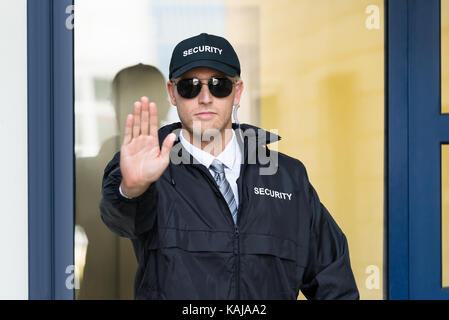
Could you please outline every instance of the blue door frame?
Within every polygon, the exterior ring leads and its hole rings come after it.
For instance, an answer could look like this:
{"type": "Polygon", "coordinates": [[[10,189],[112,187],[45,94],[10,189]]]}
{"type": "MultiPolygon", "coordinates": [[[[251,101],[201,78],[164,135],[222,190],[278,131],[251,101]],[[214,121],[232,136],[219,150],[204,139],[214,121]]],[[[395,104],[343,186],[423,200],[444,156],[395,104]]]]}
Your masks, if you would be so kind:
{"type": "Polygon", "coordinates": [[[409,292],[409,206],[408,195],[409,191],[408,166],[408,69],[408,20],[407,1],[386,1],[386,32],[385,36],[386,40],[386,71],[385,101],[386,109],[386,153],[387,157],[386,164],[385,198],[387,213],[387,256],[387,274],[385,278],[387,286],[387,298],[392,299],[409,299],[409,292]]]}
{"type": "Polygon", "coordinates": [[[410,68],[409,83],[409,126],[410,151],[409,149],[410,221],[410,291],[410,299],[449,299],[449,290],[442,288],[441,273],[441,143],[449,141],[449,115],[441,115],[441,54],[440,35],[441,31],[440,12],[440,1],[423,1],[415,0],[410,2],[410,15],[409,33],[413,35],[413,40],[409,44],[409,64],[410,68]]]}
{"type": "Polygon", "coordinates": [[[440,149],[441,143],[449,142],[449,115],[440,115],[441,105],[440,0],[391,0],[386,3],[388,7],[387,56],[387,92],[386,97],[388,114],[387,167],[388,249],[388,298],[393,299],[449,299],[449,290],[441,288],[441,158],[440,149]]]}
{"type": "MultiPolygon", "coordinates": [[[[386,32],[385,36],[386,76],[386,120],[385,198],[386,204],[386,299],[449,299],[449,291],[441,288],[441,235],[440,144],[449,141],[449,115],[440,115],[440,0],[385,0],[386,32]]],[[[73,4],[73,0],[28,0],[28,82],[29,244],[29,299],[73,299],[74,291],[71,287],[73,275],[66,273],[74,263],[74,201],[75,197],[74,164],[74,76],[73,31],[65,25],[68,15],[67,8],[73,4]]]]}
{"type": "Polygon", "coordinates": [[[73,31],[66,28],[66,8],[72,4],[73,0],[29,0],[27,4],[28,72],[28,166],[29,274],[29,299],[74,299],[73,280],[74,248],[74,130],[73,49],[73,31]]]}

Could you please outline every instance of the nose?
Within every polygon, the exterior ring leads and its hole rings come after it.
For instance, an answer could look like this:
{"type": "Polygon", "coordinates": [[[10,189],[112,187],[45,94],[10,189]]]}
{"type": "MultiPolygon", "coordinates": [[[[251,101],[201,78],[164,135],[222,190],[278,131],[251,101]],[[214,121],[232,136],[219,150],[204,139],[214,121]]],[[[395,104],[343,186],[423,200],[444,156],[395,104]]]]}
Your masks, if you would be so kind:
{"type": "Polygon", "coordinates": [[[207,84],[202,84],[202,87],[198,97],[198,102],[201,104],[210,104],[212,101],[212,96],[210,92],[207,84]]]}

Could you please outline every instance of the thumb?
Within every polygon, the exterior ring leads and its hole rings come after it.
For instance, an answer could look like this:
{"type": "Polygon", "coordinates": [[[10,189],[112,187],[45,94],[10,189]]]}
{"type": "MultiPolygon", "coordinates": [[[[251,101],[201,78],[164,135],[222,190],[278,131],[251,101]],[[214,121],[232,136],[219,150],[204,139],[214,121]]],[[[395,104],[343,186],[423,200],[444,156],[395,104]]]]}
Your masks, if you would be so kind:
{"type": "Polygon", "coordinates": [[[176,140],[176,136],[174,133],[170,133],[164,140],[162,146],[160,155],[164,160],[168,161],[169,159],[169,155],[172,148],[175,140],[176,140]]]}

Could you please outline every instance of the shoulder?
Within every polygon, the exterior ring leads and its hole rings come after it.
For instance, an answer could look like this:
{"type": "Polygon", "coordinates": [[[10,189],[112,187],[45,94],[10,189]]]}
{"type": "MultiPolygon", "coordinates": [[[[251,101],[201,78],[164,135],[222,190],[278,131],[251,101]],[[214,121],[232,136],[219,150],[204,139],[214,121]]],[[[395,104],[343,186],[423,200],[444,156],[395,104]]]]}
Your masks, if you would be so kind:
{"type": "Polygon", "coordinates": [[[270,150],[270,161],[277,161],[278,166],[278,170],[280,170],[280,173],[285,173],[297,177],[307,178],[307,172],[305,166],[302,161],[296,158],[290,156],[284,153],[272,150],[270,150]]]}

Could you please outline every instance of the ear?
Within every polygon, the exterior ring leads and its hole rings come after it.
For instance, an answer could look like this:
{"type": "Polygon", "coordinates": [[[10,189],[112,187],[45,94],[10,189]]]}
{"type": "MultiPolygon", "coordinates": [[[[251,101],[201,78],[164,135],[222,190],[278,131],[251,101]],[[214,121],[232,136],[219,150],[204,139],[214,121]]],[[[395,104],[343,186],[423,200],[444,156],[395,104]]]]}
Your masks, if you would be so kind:
{"type": "Polygon", "coordinates": [[[171,102],[173,106],[177,106],[177,104],[175,96],[175,91],[174,93],[175,88],[174,84],[170,81],[168,81],[167,84],[167,88],[170,98],[171,102]]]}
{"type": "Polygon", "coordinates": [[[239,105],[241,96],[244,88],[244,85],[242,80],[239,80],[235,86],[235,92],[233,104],[234,106],[239,105]]]}

